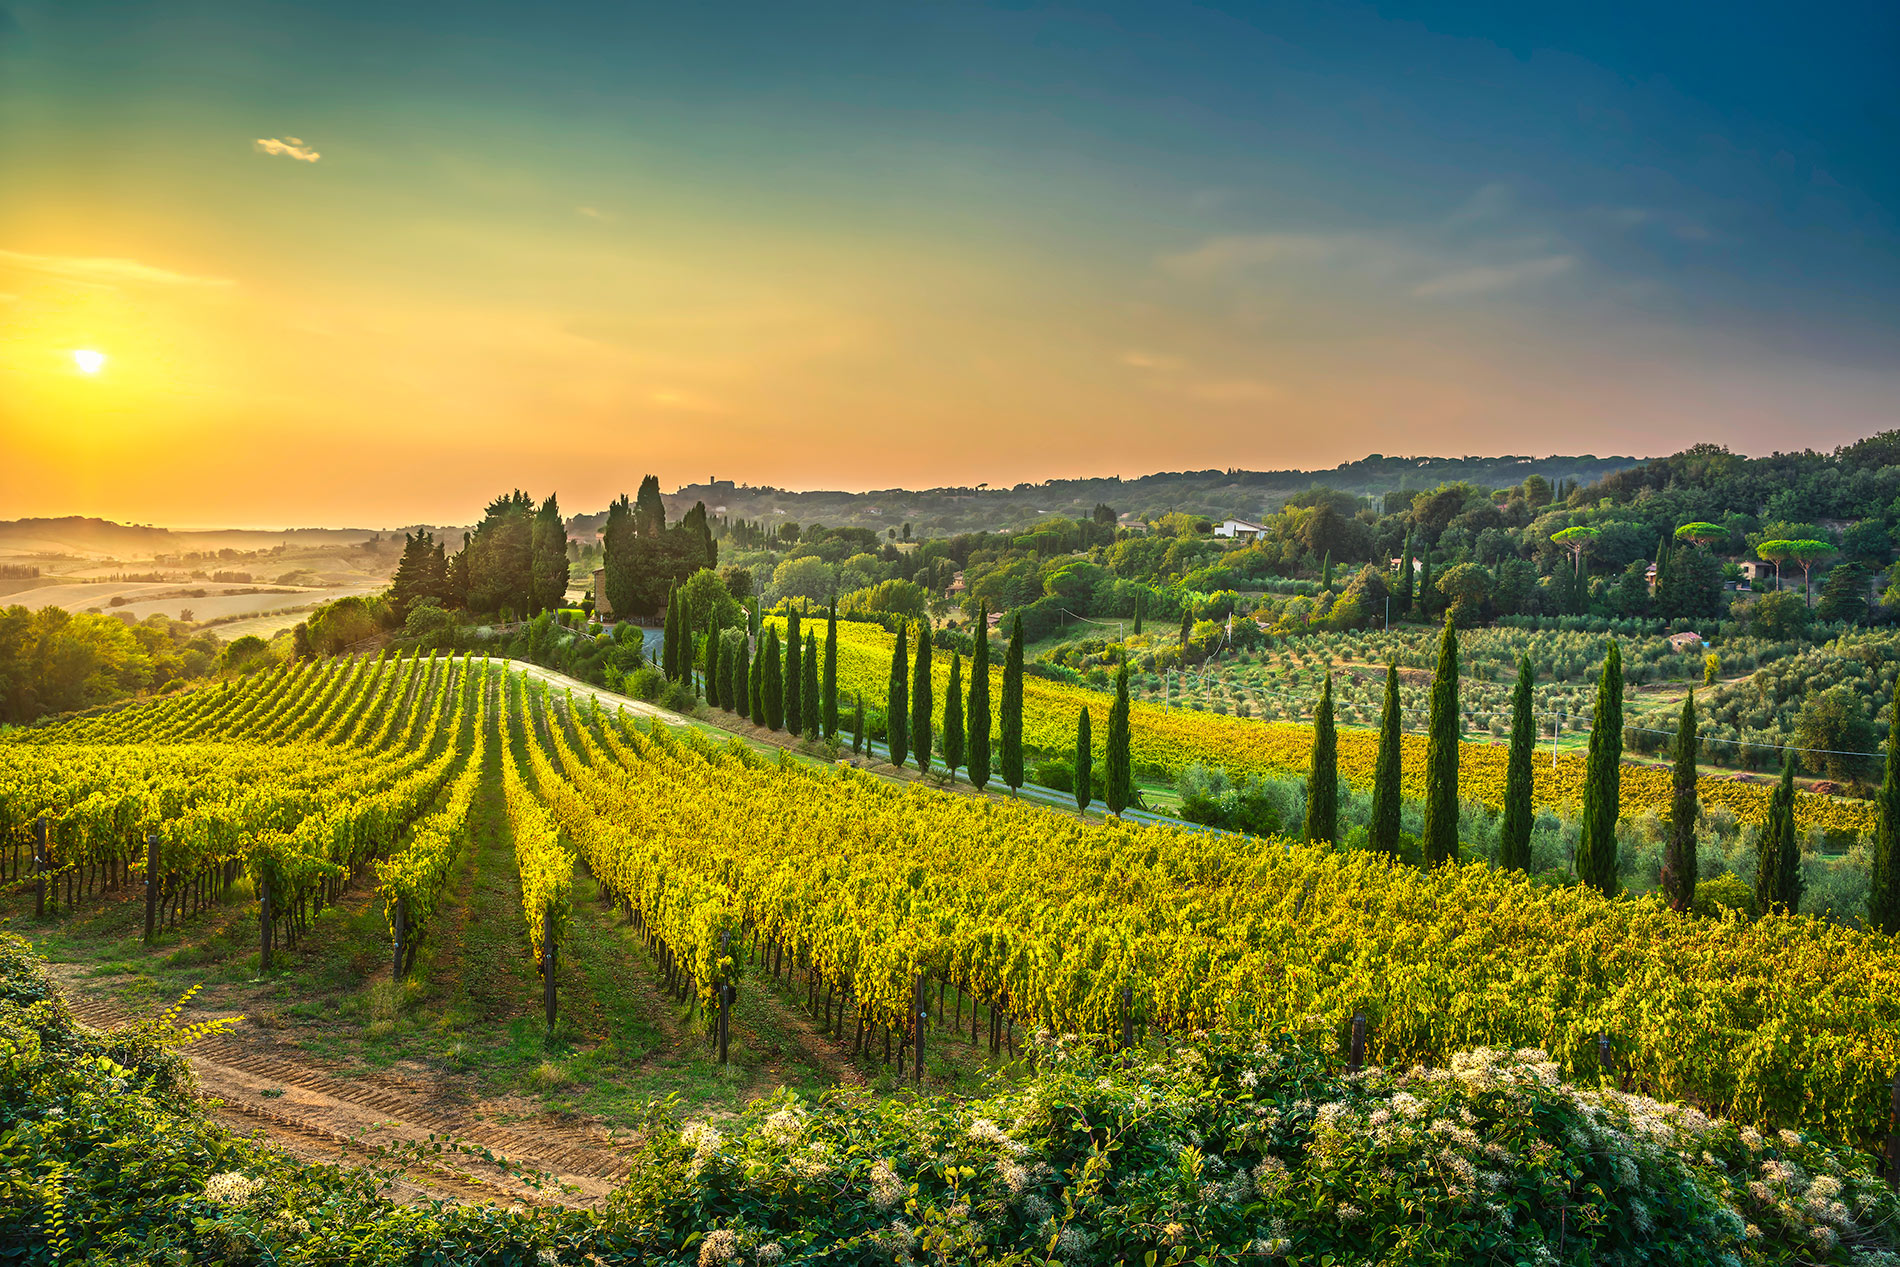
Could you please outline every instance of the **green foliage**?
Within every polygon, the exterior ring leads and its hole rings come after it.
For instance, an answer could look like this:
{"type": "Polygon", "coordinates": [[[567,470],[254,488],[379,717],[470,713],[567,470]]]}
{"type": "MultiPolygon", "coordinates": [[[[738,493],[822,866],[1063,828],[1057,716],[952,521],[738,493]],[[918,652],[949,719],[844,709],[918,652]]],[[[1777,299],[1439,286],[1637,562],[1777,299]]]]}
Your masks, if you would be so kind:
{"type": "Polygon", "coordinates": [[[1458,857],[1458,767],[1460,746],[1458,700],[1458,637],[1455,624],[1448,618],[1441,635],[1438,663],[1431,691],[1424,821],[1421,839],[1426,866],[1435,866],[1458,857]]]}
{"type": "Polygon", "coordinates": [[[1900,682],[1896,682],[1891,709],[1891,721],[1885,747],[1883,779],[1876,797],[1877,825],[1870,866],[1871,877],[1867,906],[1867,921],[1870,926],[1889,935],[1900,933],[1900,682]]]}
{"type": "Polygon", "coordinates": [[[1333,717],[1332,674],[1328,671],[1314,718],[1314,737],[1306,793],[1306,813],[1302,829],[1307,841],[1335,841],[1338,837],[1338,800],[1337,735],[1333,717]]]}
{"type": "Polygon", "coordinates": [[[942,754],[949,775],[954,782],[957,769],[963,764],[965,752],[965,706],[960,653],[954,652],[946,690],[943,725],[940,740],[942,754]]]}
{"type": "Polygon", "coordinates": [[[1093,797],[1093,756],[1090,712],[1084,704],[1078,711],[1076,749],[1073,783],[1073,790],[1079,813],[1086,813],[1093,797]]]}
{"type": "MultiPolygon", "coordinates": [[[[156,614],[133,626],[113,616],[75,615],[53,605],[34,610],[18,605],[0,608],[0,723],[26,723],[51,713],[73,711],[111,702],[136,691],[202,677],[212,670],[219,652],[216,638],[193,634],[189,626],[156,614]]],[[[226,666],[243,671],[262,666],[269,658],[261,641],[239,639],[225,655],[226,666]]]]}
{"type": "Polygon", "coordinates": [[[890,760],[893,765],[902,767],[906,761],[909,748],[908,711],[909,706],[908,663],[907,649],[908,627],[900,624],[894,640],[885,715],[885,731],[890,760]]]}
{"type": "Polygon", "coordinates": [[[1527,655],[1520,659],[1512,700],[1510,752],[1507,764],[1504,806],[1498,844],[1500,865],[1510,869],[1527,870],[1531,862],[1530,838],[1535,818],[1533,803],[1533,774],[1537,729],[1533,708],[1534,670],[1527,655]]]}
{"type": "Polygon", "coordinates": [[[1012,613],[1011,634],[1005,660],[999,721],[1001,730],[1001,776],[1005,784],[1014,791],[1020,788],[1024,780],[1022,737],[1023,733],[1023,629],[1021,613],[1012,613]]]}
{"type": "Polygon", "coordinates": [[[1795,730],[1801,750],[1801,762],[1811,773],[1838,782],[1859,782],[1873,765],[1873,758],[1861,755],[1875,750],[1875,731],[1868,718],[1859,692],[1845,683],[1816,691],[1811,687],[1796,719],[1795,730]]]}
{"type": "Polygon", "coordinates": [[[920,623],[917,630],[917,647],[912,678],[913,692],[908,724],[911,735],[913,755],[920,773],[928,773],[931,765],[934,738],[933,727],[934,695],[932,669],[932,646],[927,625],[920,623]]]}
{"type": "Polygon", "coordinates": [[[827,740],[835,738],[838,732],[839,718],[837,691],[837,610],[835,602],[828,611],[821,686],[823,735],[827,740]]]}
{"type": "Polygon", "coordinates": [[[801,662],[802,681],[800,695],[801,716],[799,730],[807,738],[816,740],[821,737],[821,709],[819,694],[818,650],[815,634],[807,630],[805,637],[805,647],[801,662]]]}
{"type": "Polygon", "coordinates": [[[1368,826],[1368,846],[1377,851],[1396,857],[1401,826],[1402,788],[1402,748],[1401,743],[1402,717],[1397,666],[1393,664],[1387,668],[1384,700],[1380,723],[1380,742],[1376,760],[1370,822],[1368,826]]]}
{"type": "Polygon", "coordinates": [[[1612,896],[1619,886],[1616,827],[1620,804],[1623,694],[1621,649],[1612,641],[1602,672],[1593,715],[1582,800],[1581,833],[1574,858],[1578,880],[1612,896]]]}
{"type": "Polygon", "coordinates": [[[760,700],[763,707],[764,723],[771,731],[781,730],[785,723],[785,705],[783,681],[783,663],[776,625],[766,630],[761,656],[762,668],[760,700]]]}
{"type": "Polygon", "coordinates": [[[801,614],[795,606],[788,612],[785,640],[785,671],[784,684],[786,728],[795,735],[803,732],[803,685],[801,633],[801,614]]]}
{"type": "Polygon", "coordinates": [[[1794,755],[1790,752],[1784,754],[1781,777],[1769,807],[1767,820],[1759,841],[1756,871],[1756,896],[1758,908],[1763,911],[1784,910],[1791,913],[1798,910],[1804,885],[1799,842],[1794,819],[1794,755]]]}
{"type": "Polygon", "coordinates": [[[971,783],[980,790],[986,787],[991,775],[991,757],[990,734],[992,715],[990,704],[990,653],[986,606],[979,605],[974,626],[974,647],[966,713],[969,775],[971,783]]]}
{"type": "Polygon", "coordinates": [[[1690,910],[1694,899],[1698,870],[1696,825],[1699,814],[1697,790],[1697,722],[1693,690],[1684,699],[1675,739],[1672,772],[1672,803],[1670,815],[1670,837],[1661,872],[1661,887],[1671,908],[1680,912],[1690,910]]]}

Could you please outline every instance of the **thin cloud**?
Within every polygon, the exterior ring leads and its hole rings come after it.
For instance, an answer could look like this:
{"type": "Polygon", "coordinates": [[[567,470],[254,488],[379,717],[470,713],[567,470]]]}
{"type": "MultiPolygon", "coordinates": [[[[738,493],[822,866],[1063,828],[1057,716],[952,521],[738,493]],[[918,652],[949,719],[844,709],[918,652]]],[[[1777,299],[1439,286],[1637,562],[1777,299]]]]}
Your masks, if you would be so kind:
{"type": "Polygon", "coordinates": [[[1456,296],[1494,293],[1510,290],[1548,280],[1566,272],[1575,264],[1574,256],[1556,255],[1501,265],[1484,265],[1450,271],[1424,281],[1412,290],[1415,297],[1456,296]]]}
{"type": "Polygon", "coordinates": [[[597,208],[590,205],[582,205],[575,208],[579,215],[592,219],[605,221],[610,218],[608,214],[597,208]]]}
{"type": "Polygon", "coordinates": [[[254,143],[256,149],[263,154],[286,156],[296,161],[314,163],[320,160],[320,153],[313,148],[308,147],[300,138],[292,137],[283,138],[257,139],[254,143]]]}
{"type": "Polygon", "coordinates": [[[236,284],[230,279],[192,275],[144,264],[136,260],[114,257],[77,257],[34,254],[0,249],[0,266],[11,266],[82,282],[101,285],[136,284],[207,287],[226,287],[236,284]]]}
{"type": "Polygon", "coordinates": [[[1124,364],[1132,368],[1148,371],[1167,371],[1181,368],[1185,362],[1180,357],[1150,353],[1139,350],[1128,350],[1123,353],[1121,359],[1124,364]]]}

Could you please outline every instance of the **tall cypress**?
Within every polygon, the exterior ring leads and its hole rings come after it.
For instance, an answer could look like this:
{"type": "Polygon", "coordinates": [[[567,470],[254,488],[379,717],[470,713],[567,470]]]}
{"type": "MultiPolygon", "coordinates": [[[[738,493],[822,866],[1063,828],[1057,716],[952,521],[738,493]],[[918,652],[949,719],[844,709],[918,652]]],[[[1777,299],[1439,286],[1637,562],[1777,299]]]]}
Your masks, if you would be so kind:
{"type": "Polygon", "coordinates": [[[971,783],[979,790],[985,789],[991,776],[991,737],[992,715],[990,701],[990,649],[988,635],[987,604],[981,602],[974,628],[973,659],[967,709],[968,770],[971,783]]]}
{"type": "Polygon", "coordinates": [[[913,694],[908,724],[911,734],[913,754],[920,773],[928,773],[931,765],[934,735],[932,727],[933,715],[932,646],[928,625],[919,621],[916,656],[912,685],[913,694]]]}
{"type": "Polygon", "coordinates": [[[1307,784],[1304,835],[1308,841],[1333,841],[1337,838],[1338,815],[1337,792],[1337,738],[1334,717],[1332,674],[1329,669],[1325,677],[1319,702],[1315,712],[1313,739],[1307,784]]]}
{"type": "Polygon", "coordinates": [[[764,705],[764,667],[766,659],[764,641],[761,636],[757,645],[757,654],[752,657],[749,679],[749,718],[756,725],[765,725],[766,715],[764,705]]]}
{"type": "Polygon", "coordinates": [[[1756,889],[1758,904],[1764,913],[1777,908],[1793,914],[1798,908],[1803,886],[1794,820],[1793,751],[1784,749],[1781,779],[1771,799],[1767,821],[1758,847],[1756,889]]]}
{"type": "Polygon", "coordinates": [[[1388,666],[1367,844],[1373,849],[1395,857],[1399,851],[1402,788],[1401,743],[1402,718],[1398,675],[1395,663],[1388,666]]]}
{"type": "Polygon", "coordinates": [[[1138,594],[1135,601],[1132,629],[1132,635],[1138,637],[1143,633],[1142,619],[1142,605],[1138,594]]]}
{"type": "Polygon", "coordinates": [[[942,754],[952,782],[964,758],[964,702],[960,653],[953,651],[953,660],[947,684],[941,743],[942,754]]]}
{"type": "Polygon", "coordinates": [[[1191,640],[1194,621],[1192,607],[1189,605],[1184,607],[1180,630],[1180,640],[1184,653],[1191,640]]]}
{"type": "Polygon", "coordinates": [[[710,706],[727,708],[727,688],[731,667],[730,648],[723,639],[709,638],[707,650],[708,669],[707,698],[710,706]]]}
{"type": "Polygon", "coordinates": [[[861,755],[865,750],[867,739],[865,731],[865,719],[862,690],[854,692],[853,743],[853,753],[861,755]]]}
{"type": "Polygon", "coordinates": [[[1459,786],[1458,646],[1456,628],[1448,618],[1444,626],[1436,671],[1431,690],[1424,816],[1422,839],[1423,861],[1428,868],[1456,858],[1458,850],[1459,786]]]}
{"type": "Polygon", "coordinates": [[[1110,711],[1106,758],[1106,781],[1104,789],[1104,800],[1110,812],[1118,816],[1134,801],[1130,746],[1130,713],[1128,671],[1125,662],[1118,670],[1116,681],[1116,697],[1110,711]]]}
{"type": "Polygon", "coordinates": [[[887,743],[891,764],[902,768],[907,758],[909,743],[909,733],[907,723],[908,694],[907,671],[907,644],[908,624],[900,623],[896,632],[889,678],[886,717],[887,743]]]}
{"type": "Polygon", "coordinates": [[[1620,763],[1622,744],[1623,671],[1620,647],[1612,640],[1602,672],[1593,715],[1583,792],[1581,833],[1574,862],[1579,880],[1611,896],[1618,890],[1618,862],[1615,829],[1620,811],[1620,763]]]}
{"type": "Polygon", "coordinates": [[[1670,907],[1677,912],[1687,912],[1692,904],[1698,869],[1696,825],[1699,809],[1697,793],[1697,720],[1692,688],[1685,698],[1674,743],[1672,777],[1671,831],[1661,870],[1661,886],[1670,907]]]}
{"type": "Polygon", "coordinates": [[[1499,864],[1507,869],[1528,870],[1530,863],[1530,837],[1534,821],[1533,793],[1533,764],[1537,736],[1533,708],[1534,670],[1528,655],[1520,656],[1517,679],[1512,698],[1512,729],[1507,767],[1503,817],[1499,840],[1499,864]]]}
{"type": "Polygon", "coordinates": [[[705,694],[708,704],[717,707],[723,705],[719,675],[719,660],[721,652],[720,631],[717,614],[712,614],[709,618],[702,657],[705,677],[705,694]]]}
{"type": "Polygon", "coordinates": [[[1870,887],[1867,905],[1867,924],[1888,936],[1900,932],[1900,680],[1897,680],[1885,752],[1884,776],[1876,801],[1876,831],[1870,871],[1870,887]]]}
{"type": "Polygon", "coordinates": [[[804,713],[802,695],[803,679],[801,659],[800,617],[796,607],[788,610],[785,652],[785,712],[788,729],[795,733],[801,732],[804,713]]]}
{"type": "Polygon", "coordinates": [[[1078,716],[1073,788],[1079,814],[1085,815],[1092,800],[1093,766],[1091,719],[1088,707],[1084,705],[1080,707],[1078,716]]]}
{"type": "Polygon", "coordinates": [[[1329,548],[1325,553],[1322,567],[1321,590],[1330,590],[1332,586],[1332,579],[1333,569],[1331,552],[1329,548]]]}
{"type": "Polygon", "coordinates": [[[823,700],[823,711],[822,722],[824,739],[836,738],[839,721],[837,691],[837,619],[836,602],[834,598],[828,609],[821,688],[823,700]]]}
{"type": "Polygon", "coordinates": [[[1417,601],[1420,615],[1430,620],[1433,601],[1431,556],[1428,549],[1421,556],[1418,597],[1417,601]]]}
{"type": "Polygon", "coordinates": [[[785,721],[785,706],[783,672],[779,640],[776,625],[767,628],[762,655],[764,663],[761,695],[764,707],[766,727],[774,731],[781,730],[785,721]]]}
{"type": "Polygon", "coordinates": [[[1013,793],[1020,789],[1024,781],[1022,741],[1023,671],[1023,632],[1020,611],[1012,615],[1011,635],[1006,654],[1001,707],[1001,776],[1013,793]]]}
{"type": "Polygon", "coordinates": [[[677,667],[679,638],[677,597],[673,592],[669,591],[663,627],[662,658],[662,672],[667,680],[677,680],[679,676],[677,667]]]}
{"type": "Polygon", "coordinates": [[[750,669],[748,639],[741,630],[733,640],[731,679],[732,687],[732,708],[740,717],[755,720],[752,709],[752,679],[750,669]]]}
{"type": "Polygon", "coordinates": [[[802,676],[800,697],[802,714],[800,729],[807,738],[815,740],[820,737],[822,724],[820,707],[817,645],[815,633],[807,631],[806,636],[804,654],[802,658],[802,676]]]}

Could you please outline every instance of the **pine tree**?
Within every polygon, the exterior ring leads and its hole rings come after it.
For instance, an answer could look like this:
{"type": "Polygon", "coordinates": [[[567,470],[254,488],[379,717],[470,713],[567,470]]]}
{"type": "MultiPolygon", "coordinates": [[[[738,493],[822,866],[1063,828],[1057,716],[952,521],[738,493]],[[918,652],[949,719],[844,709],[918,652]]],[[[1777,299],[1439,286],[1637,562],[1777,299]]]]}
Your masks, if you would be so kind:
{"type": "Polygon", "coordinates": [[[1092,800],[1093,766],[1091,719],[1088,708],[1085,704],[1079,710],[1078,716],[1073,788],[1079,814],[1085,815],[1092,800]]]}
{"type": "Polygon", "coordinates": [[[971,783],[980,791],[986,787],[991,777],[991,757],[990,654],[986,603],[980,603],[974,627],[974,649],[967,710],[968,771],[971,783]]]}
{"type": "Polygon", "coordinates": [[[865,718],[862,691],[854,692],[855,701],[853,723],[853,753],[860,755],[864,754],[867,737],[865,731],[865,718]]]}
{"type": "Polygon", "coordinates": [[[805,648],[801,663],[802,678],[800,695],[802,715],[800,729],[807,738],[815,740],[820,737],[822,724],[819,696],[819,679],[816,635],[808,631],[805,638],[805,648]]]}
{"type": "Polygon", "coordinates": [[[1424,864],[1429,867],[1455,859],[1459,848],[1458,824],[1459,806],[1458,768],[1459,764],[1458,645],[1455,625],[1447,619],[1441,638],[1439,657],[1431,691],[1428,737],[1425,806],[1421,845],[1424,864]]]}
{"type": "Polygon", "coordinates": [[[908,625],[900,623],[896,632],[889,678],[886,718],[887,744],[891,763],[901,768],[905,764],[909,747],[909,734],[907,722],[908,696],[908,664],[907,645],[908,625]]]}
{"type": "Polygon", "coordinates": [[[1669,906],[1677,912],[1688,912],[1692,905],[1698,870],[1696,824],[1699,811],[1697,792],[1697,720],[1692,688],[1685,698],[1674,743],[1672,777],[1671,833],[1661,870],[1661,886],[1669,906]]]}
{"type": "Polygon", "coordinates": [[[954,652],[947,686],[941,743],[942,754],[951,780],[954,784],[957,769],[963,763],[965,742],[964,720],[965,716],[960,652],[954,652]]]}
{"type": "Polygon", "coordinates": [[[1315,712],[1312,749],[1307,783],[1304,834],[1308,841],[1334,841],[1337,837],[1338,815],[1337,792],[1337,737],[1334,719],[1332,675],[1329,669],[1325,677],[1319,702],[1315,712]]]}
{"type": "Polygon", "coordinates": [[[1402,720],[1398,674],[1395,663],[1388,666],[1367,844],[1373,849],[1392,856],[1398,856],[1401,821],[1402,790],[1401,739],[1402,720]]]}
{"type": "Polygon", "coordinates": [[[837,616],[835,598],[831,603],[828,611],[821,688],[823,699],[823,737],[828,740],[836,737],[839,724],[837,689],[837,616]]]}
{"type": "Polygon", "coordinates": [[[1023,713],[1023,631],[1020,611],[1012,615],[1011,635],[1006,655],[1001,706],[1001,775],[1006,785],[1014,792],[1020,789],[1024,781],[1022,741],[1023,713]]]}
{"type": "Polygon", "coordinates": [[[1876,799],[1877,824],[1870,873],[1870,888],[1867,904],[1867,924],[1886,935],[1900,934],[1900,681],[1897,681],[1885,751],[1884,777],[1876,799]]]}
{"type": "Polygon", "coordinates": [[[788,610],[786,639],[785,708],[787,728],[794,733],[801,732],[804,713],[802,695],[803,679],[801,661],[800,618],[797,608],[788,610]]]}
{"type": "Polygon", "coordinates": [[[761,695],[765,713],[765,723],[770,730],[777,731],[785,726],[785,704],[782,654],[776,626],[767,630],[762,656],[764,665],[761,695]]]}
{"type": "Polygon", "coordinates": [[[1395,604],[1402,618],[1408,615],[1412,609],[1414,585],[1413,540],[1412,533],[1408,530],[1405,536],[1395,604]]]}
{"type": "Polygon", "coordinates": [[[1512,698],[1512,728],[1506,777],[1505,802],[1499,840],[1499,864],[1507,869],[1528,870],[1530,863],[1530,837],[1535,815],[1533,805],[1533,765],[1537,735],[1533,709],[1534,671],[1529,656],[1520,657],[1517,679],[1512,698]]]}
{"type": "Polygon", "coordinates": [[[1803,887],[1800,863],[1800,855],[1794,820],[1793,751],[1784,749],[1781,779],[1771,799],[1767,820],[1758,848],[1756,886],[1757,902],[1764,914],[1777,908],[1793,914],[1798,908],[1803,887]]]}
{"type": "Polygon", "coordinates": [[[1104,800],[1110,812],[1118,816],[1133,803],[1134,795],[1130,749],[1130,708],[1127,664],[1123,663],[1118,670],[1116,681],[1116,697],[1110,711],[1106,758],[1106,780],[1104,790],[1104,800]]]}
{"type": "Polygon", "coordinates": [[[1614,895],[1619,885],[1616,828],[1620,810],[1620,764],[1622,741],[1623,674],[1620,647],[1612,640],[1602,672],[1592,722],[1583,793],[1581,834],[1574,858],[1578,879],[1606,895],[1614,895]]]}
{"type": "Polygon", "coordinates": [[[908,725],[911,735],[913,753],[919,773],[929,773],[933,748],[933,707],[932,646],[928,625],[919,621],[917,635],[918,639],[912,685],[913,692],[908,725]]]}

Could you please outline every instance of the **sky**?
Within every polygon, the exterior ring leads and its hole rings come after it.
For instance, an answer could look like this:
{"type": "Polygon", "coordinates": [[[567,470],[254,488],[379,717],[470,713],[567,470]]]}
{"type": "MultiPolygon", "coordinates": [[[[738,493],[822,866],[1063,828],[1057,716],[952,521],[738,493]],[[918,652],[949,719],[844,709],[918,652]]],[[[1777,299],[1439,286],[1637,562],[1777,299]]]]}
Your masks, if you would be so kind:
{"type": "Polygon", "coordinates": [[[1090,5],[411,2],[0,0],[0,517],[79,514],[184,527],[465,522],[499,490],[558,491],[568,511],[597,509],[652,471],[666,488],[711,477],[794,488],[922,487],[1217,467],[1324,468],[1369,454],[1661,454],[1706,441],[1753,453],[1835,445],[1900,425],[1900,13],[1892,3],[1090,5]]]}

